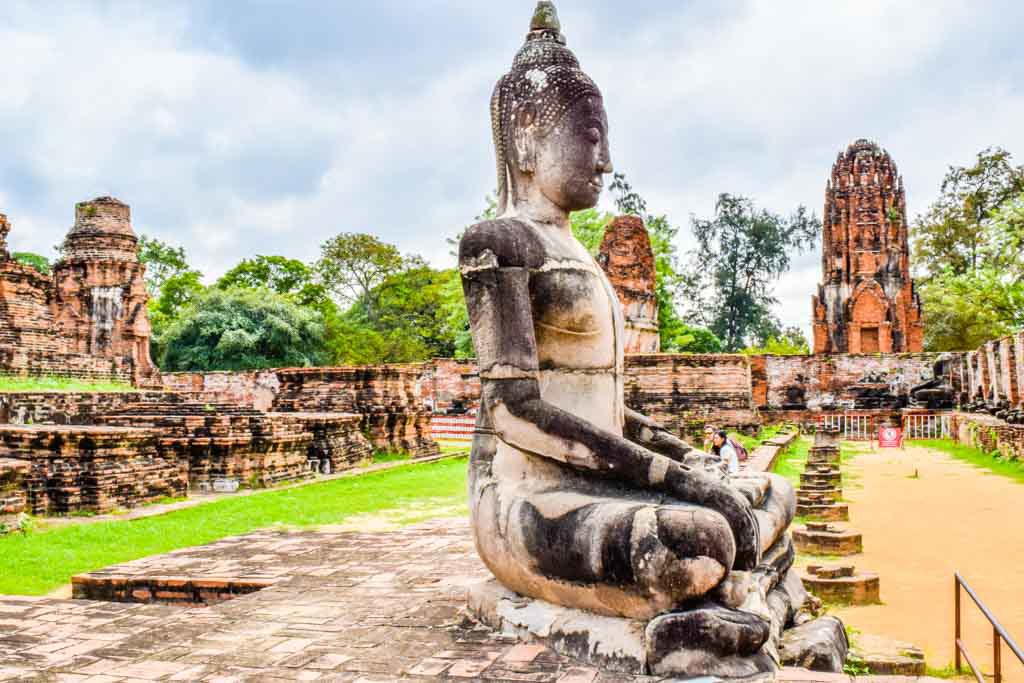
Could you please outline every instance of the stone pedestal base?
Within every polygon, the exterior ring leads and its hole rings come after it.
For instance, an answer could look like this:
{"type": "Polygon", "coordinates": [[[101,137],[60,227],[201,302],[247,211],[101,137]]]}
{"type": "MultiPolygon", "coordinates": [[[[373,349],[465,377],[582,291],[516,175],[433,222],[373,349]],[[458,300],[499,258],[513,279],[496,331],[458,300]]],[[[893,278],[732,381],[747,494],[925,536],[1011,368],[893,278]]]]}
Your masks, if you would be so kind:
{"type": "Polygon", "coordinates": [[[824,521],[849,521],[849,506],[845,503],[831,503],[827,501],[810,501],[806,502],[798,502],[796,512],[798,516],[806,517],[813,520],[824,521]]]}
{"type": "Polygon", "coordinates": [[[862,534],[844,529],[822,522],[808,522],[805,526],[793,530],[792,535],[794,544],[799,552],[814,555],[834,555],[845,556],[859,554],[863,552],[862,534]]]}
{"type": "Polygon", "coordinates": [[[900,676],[917,677],[924,676],[926,672],[926,664],[924,652],[913,644],[894,640],[869,634],[858,634],[851,646],[850,659],[864,665],[873,676],[900,676]]]}
{"type": "MultiPolygon", "coordinates": [[[[473,585],[468,591],[468,610],[475,619],[503,634],[529,641],[539,641],[556,652],[598,667],[605,671],[636,675],[677,676],[687,678],[705,676],[747,681],[773,681],[781,662],[779,651],[784,629],[795,624],[814,623],[804,609],[808,597],[794,571],[790,572],[769,592],[764,617],[710,606],[700,609],[702,619],[687,621],[693,613],[662,615],[648,622],[623,618],[602,616],[522,596],[510,591],[493,579],[473,585]],[[715,651],[718,639],[727,643],[735,618],[766,619],[771,636],[761,650],[749,656],[722,655],[715,651]],[[699,634],[703,640],[699,645],[691,640],[699,634]],[[702,628],[692,629],[699,620],[702,628]]],[[[817,648],[832,649],[840,671],[846,649],[845,636],[842,643],[814,643],[817,648]]],[[[799,638],[789,649],[800,651],[803,640],[799,638]]]]}
{"type": "Polygon", "coordinates": [[[801,578],[807,590],[820,599],[833,603],[856,605],[880,604],[880,578],[877,573],[859,572],[853,566],[829,567],[822,567],[811,565],[806,567],[806,573],[802,574],[801,578]]]}

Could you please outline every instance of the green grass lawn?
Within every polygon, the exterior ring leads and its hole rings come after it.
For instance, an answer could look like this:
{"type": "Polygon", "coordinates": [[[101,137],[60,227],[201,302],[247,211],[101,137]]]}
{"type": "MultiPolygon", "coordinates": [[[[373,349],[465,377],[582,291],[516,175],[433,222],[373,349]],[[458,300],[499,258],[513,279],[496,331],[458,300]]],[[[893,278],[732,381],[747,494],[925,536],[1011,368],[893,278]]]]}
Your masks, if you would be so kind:
{"type": "Polygon", "coordinates": [[[352,516],[403,510],[415,511],[400,518],[404,522],[416,522],[436,516],[438,510],[466,512],[466,460],[461,458],[422,465],[413,464],[381,472],[362,475],[307,486],[226,499],[145,519],[66,525],[36,532],[0,537],[0,594],[43,595],[69,582],[71,575],[177,549],[194,546],[268,527],[297,528],[341,523],[352,516]]]}
{"type": "Polygon", "coordinates": [[[910,445],[919,446],[943,452],[957,459],[990,471],[998,475],[1012,479],[1020,483],[1024,483],[1024,461],[1004,459],[975,447],[965,445],[949,440],[916,440],[907,443],[910,445]]]}
{"type": "Polygon", "coordinates": [[[129,383],[109,381],[97,381],[55,376],[37,377],[29,377],[6,375],[0,375],[0,392],[22,392],[26,393],[45,392],[130,392],[136,391],[129,383]]]}
{"type": "Polygon", "coordinates": [[[751,436],[735,432],[729,434],[738,441],[750,452],[759,446],[764,442],[776,436],[782,429],[782,425],[771,425],[762,427],[759,433],[755,436],[751,436]]]}
{"type": "Polygon", "coordinates": [[[799,488],[800,482],[800,474],[804,471],[807,461],[810,447],[813,443],[813,437],[801,436],[794,441],[785,452],[778,457],[772,469],[773,473],[783,476],[789,480],[795,488],[799,488]]]}

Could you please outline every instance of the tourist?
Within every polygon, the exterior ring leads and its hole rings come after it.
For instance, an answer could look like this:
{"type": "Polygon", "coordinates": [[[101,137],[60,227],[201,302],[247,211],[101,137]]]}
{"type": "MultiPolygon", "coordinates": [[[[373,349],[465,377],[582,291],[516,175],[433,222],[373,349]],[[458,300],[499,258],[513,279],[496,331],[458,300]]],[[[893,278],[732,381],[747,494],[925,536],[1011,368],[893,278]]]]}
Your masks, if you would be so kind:
{"type": "Polygon", "coordinates": [[[704,435],[702,451],[710,452],[714,444],[713,441],[715,433],[719,430],[712,424],[707,424],[704,428],[704,435]]]}
{"type": "Polygon", "coordinates": [[[713,434],[711,452],[716,455],[727,464],[729,474],[737,474],[739,471],[739,460],[736,450],[730,440],[726,431],[719,430],[713,434]]]}

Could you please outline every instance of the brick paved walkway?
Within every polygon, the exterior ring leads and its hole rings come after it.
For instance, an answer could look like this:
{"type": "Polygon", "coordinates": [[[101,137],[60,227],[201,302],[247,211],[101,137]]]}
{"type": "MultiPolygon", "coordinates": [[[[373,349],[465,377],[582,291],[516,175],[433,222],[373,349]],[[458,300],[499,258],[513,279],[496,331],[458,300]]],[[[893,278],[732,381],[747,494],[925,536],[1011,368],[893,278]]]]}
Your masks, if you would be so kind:
{"type": "MultiPolygon", "coordinates": [[[[86,583],[155,581],[180,587],[251,581],[272,584],[263,590],[207,607],[192,607],[0,596],[0,680],[106,683],[144,681],[358,681],[369,683],[391,681],[466,680],[589,683],[597,681],[657,681],[652,678],[602,674],[537,646],[494,635],[463,619],[464,587],[487,575],[473,549],[466,520],[437,520],[391,533],[264,531],[121,565],[91,575],[86,583]]],[[[848,681],[848,677],[786,671],[780,679],[802,683],[848,681]]]]}

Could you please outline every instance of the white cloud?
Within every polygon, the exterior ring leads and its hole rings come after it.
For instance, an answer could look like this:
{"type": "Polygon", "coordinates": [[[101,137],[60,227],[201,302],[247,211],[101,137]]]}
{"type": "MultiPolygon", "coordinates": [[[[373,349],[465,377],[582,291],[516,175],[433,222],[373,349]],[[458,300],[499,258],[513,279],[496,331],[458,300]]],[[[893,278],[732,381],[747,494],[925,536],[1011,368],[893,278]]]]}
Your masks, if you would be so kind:
{"type": "MultiPolygon", "coordinates": [[[[271,252],[312,260],[322,240],[339,231],[370,231],[440,265],[449,263],[448,238],[483,208],[483,196],[495,186],[487,109],[491,86],[509,64],[525,29],[528,9],[497,5],[465,11],[452,2],[450,21],[433,22],[429,41],[418,35],[370,36],[391,46],[387,52],[339,41],[330,54],[284,62],[271,57],[292,39],[295,54],[303,54],[303,30],[203,37],[202,15],[186,4],[70,4],[59,12],[28,2],[0,5],[0,41],[7,57],[0,64],[0,208],[14,223],[14,248],[47,252],[70,226],[73,202],[110,193],[133,205],[137,230],[183,244],[208,276],[217,276],[245,256],[271,252]],[[276,51],[254,60],[272,37],[276,51]]],[[[856,137],[874,137],[888,148],[906,176],[911,212],[919,211],[930,201],[948,164],[968,162],[982,147],[999,143],[1024,158],[1024,93],[1012,26],[1024,17],[1017,4],[859,2],[855,3],[751,2],[713,6],[652,2],[626,11],[579,0],[565,0],[559,5],[569,41],[604,90],[611,119],[613,158],[655,210],[682,225],[680,248],[689,248],[689,215],[710,215],[718,192],[744,193],[766,208],[787,213],[801,203],[820,213],[826,176],[837,152],[856,137]]],[[[808,255],[776,286],[783,321],[809,323],[811,296],[819,276],[817,255],[808,255]]],[[[406,5],[384,2],[365,11],[401,13],[406,5]]],[[[416,21],[394,23],[416,31],[416,21]]]]}

